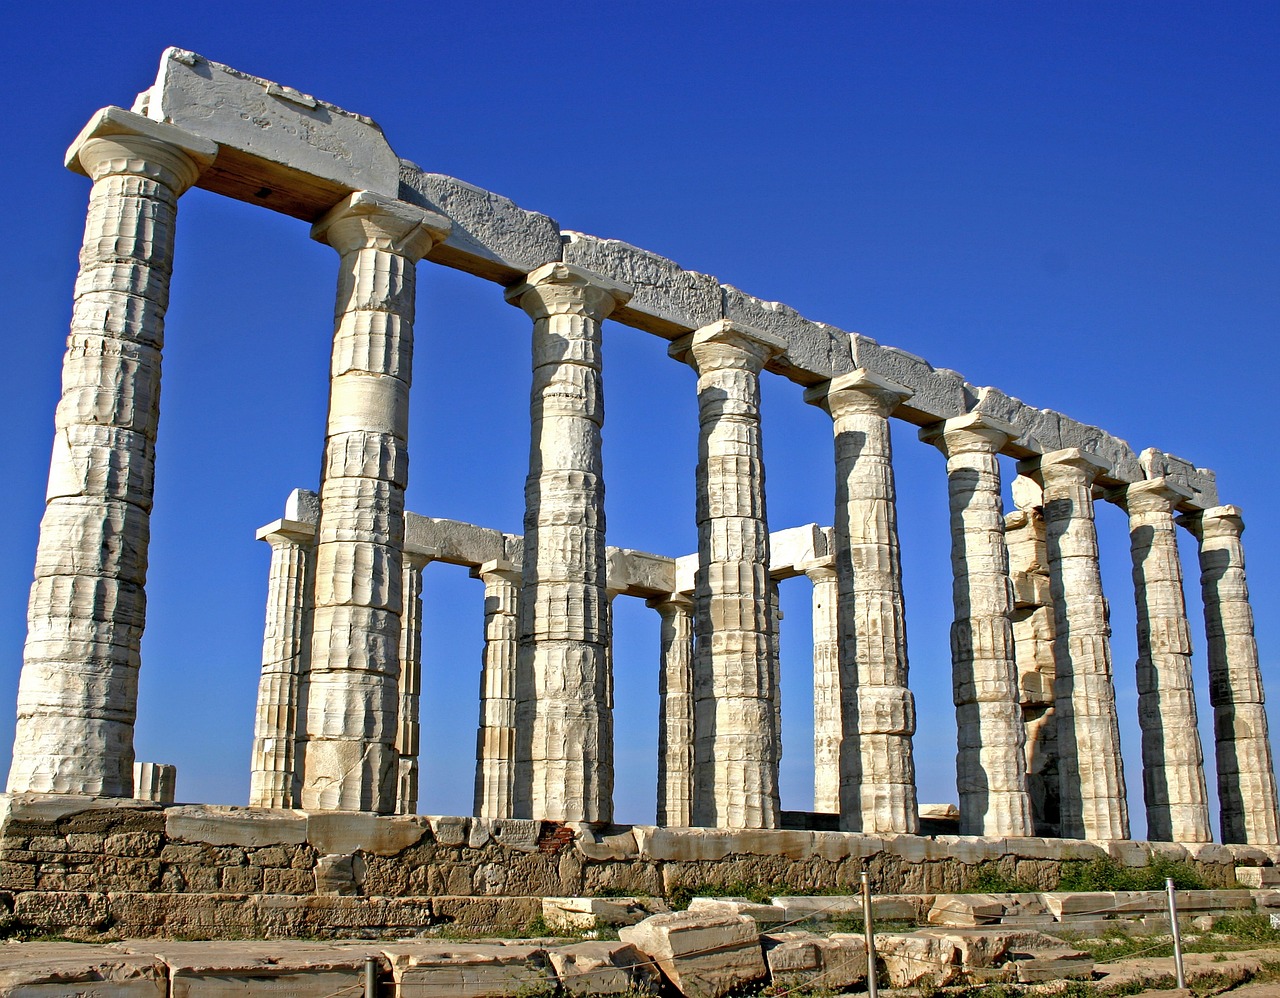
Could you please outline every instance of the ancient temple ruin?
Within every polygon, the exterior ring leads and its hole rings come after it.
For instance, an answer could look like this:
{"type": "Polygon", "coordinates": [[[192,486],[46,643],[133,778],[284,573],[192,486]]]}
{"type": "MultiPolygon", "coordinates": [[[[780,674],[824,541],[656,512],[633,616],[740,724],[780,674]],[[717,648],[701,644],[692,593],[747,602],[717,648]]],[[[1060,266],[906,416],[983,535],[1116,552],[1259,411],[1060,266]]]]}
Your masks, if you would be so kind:
{"type": "Polygon", "coordinates": [[[1242,511],[1220,502],[1212,472],[1151,447],[1137,453],[1118,438],[863,337],[805,317],[627,244],[569,231],[507,199],[400,159],[372,120],[173,48],[134,107],[99,110],[70,148],[66,164],[92,182],[30,608],[9,794],[134,798],[133,746],[163,336],[178,198],[192,185],[302,219],[336,253],[337,303],[322,481],[289,497],[283,516],[260,531],[272,554],[250,804],[258,808],[410,815],[416,812],[422,572],[434,561],[466,566],[484,583],[485,641],[475,772],[475,818],[607,824],[613,819],[611,604],[619,596],[643,599],[661,616],[658,826],[780,829],[777,580],[805,574],[814,587],[815,805],[844,833],[888,837],[920,831],[889,420],[909,421],[945,463],[950,499],[955,616],[952,632],[960,835],[1006,840],[1042,835],[1109,842],[1131,835],[1093,504],[1115,502],[1129,514],[1139,642],[1137,677],[1148,838],[1188,846],[1213,840],[1176,527],[1199,544],[1210,697],[1222,843],[1280,845],[1275,781],[1241,543],[1242,511]],[[404,510],[415,275],[420,260],[488,280],[532,322],[531,452],[523,536],[404,510]],[[671,359],[696,371],[699,410],[698,551],[651,554],[608,546],[603,525],[601,334],[606,318],[666,339],[671,359]],[[795,383],[797,399],[831,415],[835,461],[830,524],[771,525],[764,503],[758,382],[766,373],[795,383]],[[998,454],[1018,459],[1013,512],[1004,513],[998,454]]]}

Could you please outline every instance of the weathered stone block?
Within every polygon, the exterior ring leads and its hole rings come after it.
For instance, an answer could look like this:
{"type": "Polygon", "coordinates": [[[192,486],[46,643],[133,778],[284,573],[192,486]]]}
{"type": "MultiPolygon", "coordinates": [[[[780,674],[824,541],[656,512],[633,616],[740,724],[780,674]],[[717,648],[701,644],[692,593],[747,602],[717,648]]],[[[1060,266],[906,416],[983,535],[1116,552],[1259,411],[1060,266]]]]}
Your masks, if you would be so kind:
{"type": "Polygon", "coordinates": [[[776,989],[799,989],[809,985],[819,989],[833,991],[850,989],[866,983],[868,965],[865,943],[861,937],[845,934],[823,937],[804,932],[785,932],[762,936],[772,985],[776,989]]]}
{"type": "Polygon", "coordinates": [[[832,326],[806,319],[790,306],[756,298],[728,285],[723,285],[723,318],[781,337],[786,342],[786,351],[766,363],[767,368],[804,385],[817,384],[854,369],[849,346],[849,334],[832,326]]]}
{"type": "Polygon", "coordinates": [[[954,371],[934,368],[924,359],[897,348],[884,346],[873,339],[856,333],[851,335],[852,368],[862,368],[911,389],[913,394],[896,408],[897,415],[921,426],[962,415],[969,410],[975,401],[965,380],[954,371]]]}
{"type": "Polygon", "coordinates": [[[391,964],[393,978],[401,994],[411,994],[425,998],[501,998],[518,993],[551,993],[556,983],[545,949],[537,946],[451,943],[407,943],[383,945],[382,951],[391,964]]]}
{"type": "Polygon", "coordinates": [[[619,938],[654,960],[674,986],[688,998],[717,998],[735,989],[763,979],[767,973],[761,950],[756,922],[745,916],[719,915],[714,916],[685,911],[653,916],[637,924],[620,930],[619,938]]]}
{"type": "Polygon", "coordinates": [[[659,994],[661,981],[660,974],[650,961],[632,945],[620,942],[594,941],[554,948],[548,951],[549,959],[562,989],[572,995],[592,996],[601,995],[621,995],[634,996],[659,994]]]}
{"type": "Polygon", "coordinates": [[[136,955],[101,946],[69,946],[64,943],[41,943],[7,944],[0,958],[0,996],[16,998],[57,998],[61,996],[100,996],[104,998],[169,998],[166,968],[150,955],[136,955]]]}

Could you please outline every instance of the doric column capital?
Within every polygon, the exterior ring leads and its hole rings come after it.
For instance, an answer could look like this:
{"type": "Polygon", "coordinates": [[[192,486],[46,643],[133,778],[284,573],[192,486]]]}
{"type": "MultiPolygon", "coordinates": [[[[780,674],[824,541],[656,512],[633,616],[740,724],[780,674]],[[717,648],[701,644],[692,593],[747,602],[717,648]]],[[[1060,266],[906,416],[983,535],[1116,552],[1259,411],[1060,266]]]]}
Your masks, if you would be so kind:
{"type": "Polygon", "coordinates": [[[445,216],[369,191],[358,191],[341,200],[311,227],[311,238],[331,246],[341,254],[363,249],[374,249],[391,253],[415,263],[447,237],[452,224],[445,216]]]}
{"type": "Polygon", "coordinates": [[[700,372],[722,369],[745,369],[758,373],[770,359],[785,354],[787,347],[786,340],[772,333],[728,319],[720,319],[672,342],[668,352],[673,358],[688,363],[700,372]]]}
{"type": "Polygon", "coordinates": [[[973,412],[962,416],[944,420],[922,428],[919,432],[919,440],[937,447],[947,457],[964,453],[996,454],[1011,441],[1020,436],[1020,431],[1012,425],[982,413],[973,412]]]}
{"type": "Polygon", "coordinates": [[[1150,513],[1160,513],[1169,514],[1182,502],[1191,497],[1192,493],[1188,490],[1173,483],[1163,477],[1132,483],[1108,492],[1105,497],[1125,509],[1129,514],[1150,513]]]}
{"type": "Polygon", "coordinates": [[[827,581],[833,581],[837,579],[837,570],[834,556],[827,555],[797,563],[795,567],[798,571],[803,572],[812,583],[817,583],[827,581]]]}
{"type": "Polygon", "coordinates": [[[629,286],[577,266],[559,262],[552,262],[539,267],[527,275],[526,279],[506,289],[505,297],[508,302],[521,308],[535,320],[566,314],[581,315],[598,322],[606,318],[618,307],[630,300],[633,291],[629,286]]]}
{"type": "Polygon", "coordinates": [[[490,578],[494,578],[513,583],[520,583],[522,576],[521,568],[504,559],[494,559],[486,562],[471,569],[472,577],[488,582],[490,578]]]}
{"type": "Polygon", "coordinates": [[[666,595],[650,598],[645,601],[647,606],[654,609],[664,618],[680,615],[691,615],[694,607],[694,602],[691,595],[680,593],[666,595]]]}
{"type": "Polygon", "coordinates": [[[194,184],[202,171],[212,163],[219,148],[213,141],[178,128],[117,107],[108,107],[97,111],[67,150],[65,164],[69,170],[86,175],[95,182],[110,175],[125,175],[145,177],[159,182],[180,194],[194,184]]]}
{"type": "Polygon", "coordinates": [[[1193,513],[1185,514],[1177,518],[1177,522],[1202,541],[1206,537],[1238,537],[1243,533],[1245,526],[1240,508],[1234,505],[1221,505],[1193,513]]]}
{"type": "Polygon", "coordinates": [[[424,570],[427,566],[438,558],[438,552],[412,549],[405,547],[402,552],[402,564],[404,568],[420,572],[424,570]]]}
{"type": "Polygon", "coordinates": [[[887,418],[897,406],[914,394],[910,388],[873,373],[864,367],[811,387],[804,392],[804,400],[821,408],[835,418],[848,414],[871,414],[887,418]]]}
{"type": "Polygon", "coordinates": [[[314,541],[317,528],[315,524],[285,519],[279,519],[260,528],[256,533],[256,539],[266,541],[273,546],[282,543],[301,545],[309,545],[314,541]]]}
{"type": "Polygon", "coordinates": [[[1065,448],[1020,461],[1018,465],[1019,474],[1027,475],[1043,486],[1076,484],[1091,485],[1099,475],[1110,470],[1110,464],[1096,455],[1077,448],[1065,448]]]}

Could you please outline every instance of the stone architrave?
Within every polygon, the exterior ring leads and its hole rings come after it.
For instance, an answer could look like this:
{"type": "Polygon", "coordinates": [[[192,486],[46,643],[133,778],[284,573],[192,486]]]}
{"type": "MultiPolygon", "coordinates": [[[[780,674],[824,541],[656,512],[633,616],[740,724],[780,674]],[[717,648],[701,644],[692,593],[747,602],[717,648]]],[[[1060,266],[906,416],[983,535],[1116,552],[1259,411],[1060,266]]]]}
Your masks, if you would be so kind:
{"type": "Polygon", "coordinates": [[[480,706],[473,813],[477,817],[494,819],[514,817],[514,803],[516,730],[515,725],[515,690],[521,574],[510,562],[494,560],[480,566],[471,573],[484,582],[484,621],[485,633],[480,686],[480,706]]]}
{"type": "Polygon", "coordinates": [[[630,288],[566,263],[548,263],[506,292],[507,300],[525,310],[534,321],[530,468],[527,483],[516,695],[516,817],[570,821],[609,821],[612,814],[613,752],[608,669],[604,489],[601,442],[604,409],[601,368],[601,323],[616,307],[630,299],[630,288]]]}
{"type": "Polygon", "coordinates": [[[919,438],[938,447],[946,458],[952,542],[954,622],[950,633],[958,740],[957,773],[961,834],[1006,837],[1032,835],[1033,827],[1026,773],[1025,745],[1012,624],[1013,598],[1004,533],[1004,520],[998,452],[1019,434],[1015,427],[977,413],[951,419],[922,429],[919,438]]]}
{"type": "Polygon", "coordinates": [[[1043,505],[1050,586],[1055,609],[1055,708],[1059,753],[1061,837],[1104,840],[1129,838],[1128,810],[1111,663],[1109,613],[1101,583],[1092,491],[1094,480],[1106,467],[1099,458],[1073,447],[1026,460],[1019,466],[1021,473],[1035,475],[1044,489],[1043,505]]]}
{"type": "Polygon", "coordinates": [[[719,320],[673,343],[670,352],[696,369],[700,428],[697,476],[698,568],[695,578],[694,723],[695,743],[693,825],[716,827],[773,828],[780,823],[776,718],[775,625],[773,620],[760,420],[759,373],[768,360],[785,352],[782,338],[729,320],[719,320]]]}
{"type": "Polygon", "coordinates": [[[814,707],[814,810],[819,813],[838,814],[840,810],[840,750],[843,732],[839,667],[838,596],[838,577],[834,558],[828,557],[797,565],[812,583],[812,628],[814,707]]]}
{"type": "Polygon", "coordinates": [[[1280,840],[1277,812],[1277,791],[1252,610],[1250,605],[1241,535],[1244,525],[1239,507],[1227,504],[1178,518],[1198,539],[1208,655],[1210,701],[1213,708],[1222,842],[1275,846],[1280,840]]]}
{"type": "Polygon", "coordinates": [[[660,826],[689,827],[692,823],[694,736],[693,660],[693,601],[686,596],[675,594],[669,597],[650,599],[646,604],[658,611],[661,619],[660,642],[658,760],[656,824],[660,826]]]}
{"type": "Polygon", "coordinates": [[[270,544],[271,554],[261,670],[252,757],[249,806],[291,809],[299,804],[297,745],[299,728],[299,709],[309,647],[307,600],[313,585],[315,525],[281,518],[258,531],[257,538],[270,544]]]}
{"type": "Polygon", "coordinates": [[[398,756],[398,767],[395,814],[417,814],[419,782],[421,670],[422,648],[422,604],[423,572],[432,559],[424,554],[405,551],[402,562],[402,601],[401,634],[399,651],[400,665],[396,749],[398,756]]]}
{"type": "Polygon", "coordinates": [[[214,142],[114,107],[98,111],[68,150],[66,165],[92,181],[55,428],[45,511],[41,522],[18,699],[17,724],[8,791],[131,797],[133,793],[133,740],[141,639],[145,623],[145,593],[164,320],[168,302],[178,198],[216,157],[214,142]]]}
{"type": "Polygon", "coordinates": [[[843,726],[840,768],[841,829],[869,833],[918,832],[919,822],[911,741],[915,728],[914,699],[908,687],[908,662],[890,433],[888,415],[911,394],[910,389],[861,368],[806,390],[804,398],[832,415],[835,436],[836,488],[834,539],[838,581],[839,661],[843,726]]]}
{"type": "Polygon", "coordinates": [[[1154,841],[1207,842],[1212,840],[1193,682],[1192,649],[1173,512],[1191,494],[1160,477],[1118,489],[1117,500],[1128,513],[1137,619],[1137,683],[1139,720],[1142,736],[1143,783],[1147,822],[1147,838],[1154,841]]]}
{"type": "Polygon", "coordinates": [[[312,650],[307,693],[306,746],[301,803],[307,809],[394,812],[400,754],[397,750],[402,595],[403,496],[407,480],[407,430],[417,261],[449,233],[449,221],[442,216],[363,190],[347,197],[312,227],[312,237],[330,245],[341,254],[331,366],[331,385],[317,536],[312,650]]]}

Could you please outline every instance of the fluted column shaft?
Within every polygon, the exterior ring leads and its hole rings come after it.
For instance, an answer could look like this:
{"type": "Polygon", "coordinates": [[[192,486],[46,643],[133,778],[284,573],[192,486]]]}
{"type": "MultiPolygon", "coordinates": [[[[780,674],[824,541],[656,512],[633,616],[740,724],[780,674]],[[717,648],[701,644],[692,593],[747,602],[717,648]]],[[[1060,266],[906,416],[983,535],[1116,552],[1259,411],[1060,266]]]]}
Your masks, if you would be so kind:
{"type": "Polygon", "coordinates": [[[398,759],[395,812],[399,814],[417,814],[419,787],[420,724],[422,638],[422,605],[423,573],[431,559],[424,555],[404,552],[402,563],[402,598],[401,633],[399,651],[400,661],[396,748],[398,759]]]}
{"type": "Polygon", "coordinates": [[[796,566],[803,570],[812,584],[812,626],[814,709],[814,811],[821,813],[835,814],[840,812],[840,751],[843,734],[839,664],[839,640],[837,607],[839,587],[834,559],[828,558],[819,563],[796,566]]]}
{"type": "Polygon", "coordinates": [[[129,797],[133,794],[133,739],[141,640],[145,622],[145,594],[164,321],[168,301],[178,197],[213,159],[217,147],[207,140],[112,107],[98,113],[69,150],[67,165],[92,180],[69,338],[63,364],[63,391],[55,416],[55,437],[30,599],[15,741],[7,790],[129,797]]]}
{"type": "Polygon", "coordinates": [[[1210,703],[1214,711],[1217,774],[1222,842],[1273,845],[1280,841],[1280,827],[1277,822],[1277,791],[1252,610],[1250,605],[1241,535],[1245,526],[1239,508],[1227,504],[1180,518],[1180,522],[1197,536],[1208,649],[1210,703]]]}
{"type": "Polygon", "coordinates": [[[672,345],[672,353],[688,361],[698,373],[699,457],[696,480],[699,563],[695,580],[694,721],[695,741],[693,825],[717,827],[774,828],[779,822],[775,652],[776,640],[768,576],[769,548],[760,424],[759,373],[766,361],[784,348],[773,335],[721,320],[672,345]]]}
{"type": "Polygon", "coordinates": [[[524,309],[534,320],[530,469],[526,484],[526,505],[516,693],[516,761],[515,814],[519,817],[572,821],[609,821],[612,815],[613,748],[608,669],[608,611],[606,597],[604,485],[601,446],[604,407],[601,368],[601,322],[630,295],[628,288],[564,263],[544,265],[506,293],[508,300],[524,309]]]}
{"type": "Polygon", "coordinates": [[[509,818],[513,816],[515,776],[515,686],[518,649],[518,622],[521,576],[509,562],[495,561],[483,565],[473,573],[484,582],[484,619],[485,633],[480,686],[480,702],[473,814],[485,818],[509,818]]]}
{"type": "Polygon", "coordinates": [[[1048,453],[1021,467],[1038,475],[1044,490],[1044,514],[1051,594],[1055,605],[1055,708],[1059,750],[1061,836],[1068,838],[1112,840],[1129,838],[1129,822],[1111,662],[1109,615],[1101,584],[1092,492],[1093,480],[1106,466],[1075,448],[1048,453]]]}
{"type": "Polygon", "coordinates": [[[404,492],[407,481],[407,430],[417,260],[448,233],[448,222],[440,216],[369,192],[358,192],[343,200],[312,228],[313,237],[331,245],[341,254],[331,368],[331,386],[320,496],[311,664],[308,683],[307,740],[301,806],[311,810],[360,810],[387,813],[395,811],[399,762],[398,735],[404,492]]]}
{"type": "Polygon", "coordinates": [[[975,413],[923,429],[920,438],[938,447],[946,457],[952,543],[954,623],[950,632],[958,742],[957,769],[961,835],[1026,836],[1034,834],[1027,785],[1025,745],[1012,624],[1013,598],[1005,538],[998,451],[1018,434],[1015,428],[975,413]]]}
{"type": "Polygon", "coordinates": [[[647,601],[661,616],[660,641],[657,808],[656,825],[687,827],[692,824],[694,741],[693,654],[693,600],[678,594],[647,601]]]}
{"type": "Polygon", "coordinates": [[[1186,494],[1161,478],[1127,486],[1118,498],[1128,513],[1137,618],[1137,682],[1139,723],[1142,735],[1143,783],[1148,840],[1203,843],[1212,840],[1193,682],[1192,650],[1173,511],[1186,494]]]}
{"type": "Polygon", "coordinates": [[[259,531],[258,538],[269,542],[271,553],[261,669],[251,767],[250,807],[291,808],[299,805],[298,764],[296,757],[301,689],[309,648],[307,601],[312,585],[315,528],[312,524],[280,519],[259,531]]]}
{"type": "Polygon", "coordinates": [[[911,739],[915,729],[914,699],[908,687],[908,662],[890,433],[887,417],[911,391],[862,369],[807,390],[805,400],[823,407],[834,419],[836,465],[835,554],[839,590],[838,607],[843,732],[840,769],[840,815],[843,830],[870,832],[918,832],[919,822],[911,739]]]}

